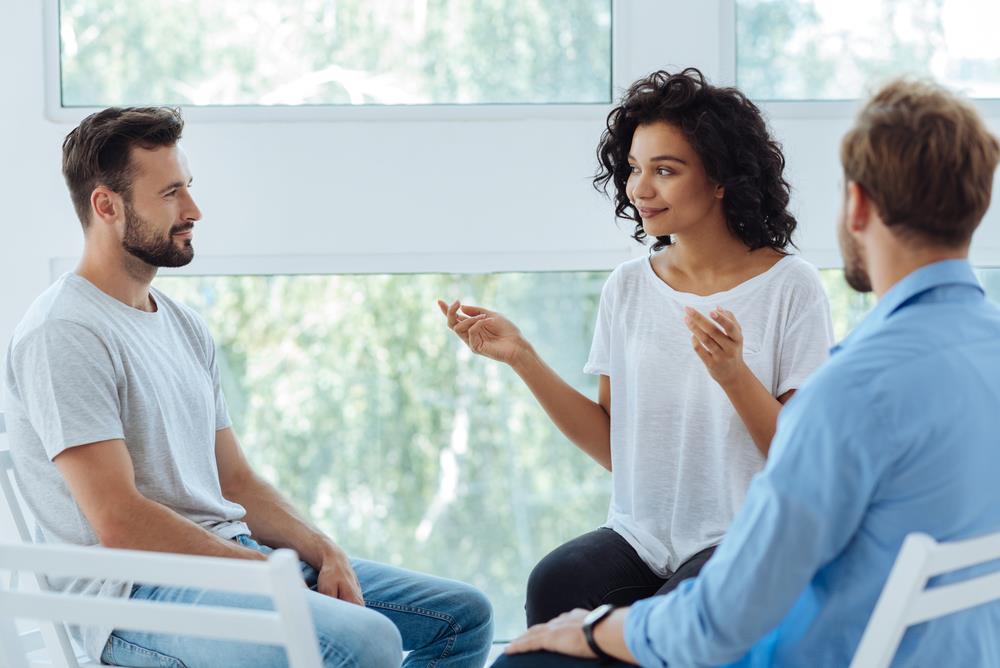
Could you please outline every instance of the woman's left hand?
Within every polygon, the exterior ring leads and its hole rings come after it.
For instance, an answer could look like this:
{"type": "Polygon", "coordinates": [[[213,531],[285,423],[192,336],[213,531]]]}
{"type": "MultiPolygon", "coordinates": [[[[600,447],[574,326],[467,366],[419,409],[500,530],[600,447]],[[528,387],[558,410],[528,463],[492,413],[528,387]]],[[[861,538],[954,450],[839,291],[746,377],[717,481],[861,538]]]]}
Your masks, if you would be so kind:
{"type": "Polygon", "coordinates": [[[693,308],[685,307],[685,323],[692,333],[692,343],[694,350],[706,366],[711,376],[724,388],[736,382],[749,370],[743,359],[743,339],[741,327],[733,313],[718,307],[709,313],[710,319],[693,308]]]}

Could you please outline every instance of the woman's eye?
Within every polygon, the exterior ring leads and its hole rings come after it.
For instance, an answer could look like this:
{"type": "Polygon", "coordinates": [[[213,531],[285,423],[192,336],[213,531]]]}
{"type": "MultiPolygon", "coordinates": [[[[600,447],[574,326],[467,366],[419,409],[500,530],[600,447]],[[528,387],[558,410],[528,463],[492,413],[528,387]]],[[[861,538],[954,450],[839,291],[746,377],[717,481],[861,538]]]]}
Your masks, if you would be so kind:
{"type": "Polygon", "coordinates": [[[668,168],[664,167],[661,167],[657,169],[657,174],[663,176],[665,176],[673,174],[672,170],[668,168]]]}
{"type": "Polygon", "coordinates": [[[638,167],[634,165],[630,165],[629,168],[629,173],[632,174],[637,174],[640,172],[639,171],[638,167]]]}

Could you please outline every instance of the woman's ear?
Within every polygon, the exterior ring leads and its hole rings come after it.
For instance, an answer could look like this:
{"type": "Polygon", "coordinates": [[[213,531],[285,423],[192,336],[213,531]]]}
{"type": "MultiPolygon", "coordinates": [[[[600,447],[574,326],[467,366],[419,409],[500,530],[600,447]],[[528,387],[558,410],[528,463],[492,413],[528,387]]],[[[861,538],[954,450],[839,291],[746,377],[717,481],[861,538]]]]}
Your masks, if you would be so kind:
{"type": "Polygon", "coordinates": [[[718,199],[724,199],[725,189],[722,184],[717,184],[714,195],[718,199]]]}

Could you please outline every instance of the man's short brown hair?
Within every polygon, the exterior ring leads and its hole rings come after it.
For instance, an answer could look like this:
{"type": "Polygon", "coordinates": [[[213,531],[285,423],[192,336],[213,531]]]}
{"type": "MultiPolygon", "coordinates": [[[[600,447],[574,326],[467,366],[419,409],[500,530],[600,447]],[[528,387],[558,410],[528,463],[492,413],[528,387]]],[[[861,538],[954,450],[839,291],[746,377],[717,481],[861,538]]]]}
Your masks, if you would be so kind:
{"type": "Polygon", "coordinates": [[[181,137],[184,123],[179,109],[166,107],[112,107],[90,115],[85,119],[64,139],[62,169],[76,212],[85,229],[89,224],[91,194],[96,187],[103,185],[129,200],[135,171],[130,159],[131,149],[135,146],[147,149],[175,145],[181,137]]]}
{"type": "Polygon", "coordinates": [[[862,108],[855,125],[842,140],[841,159],[846,179],[858,183],[873,201],[884,223],[901,237],[920,243],[931,243],[954,247],[966,245],[989,206],[994,172],[1000,157],[1000,143],[989,132],[976,110],[967,102],[934,84],[909,80],[895,80],[884,87],[862,108]]]}

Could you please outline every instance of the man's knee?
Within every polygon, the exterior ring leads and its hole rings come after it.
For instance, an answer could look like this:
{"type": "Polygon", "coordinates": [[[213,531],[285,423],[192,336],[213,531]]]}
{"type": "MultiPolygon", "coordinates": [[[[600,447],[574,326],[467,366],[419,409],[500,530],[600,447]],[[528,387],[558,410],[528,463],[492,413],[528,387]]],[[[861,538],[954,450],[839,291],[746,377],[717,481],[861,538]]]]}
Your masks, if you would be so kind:
{"type": "Polygon", "coordinates": [[[317,632],[325,668],[398,668],[402,661],[402,640],[398,629],[388,618],[372,610],[360,608],[350,614],[350,619],[339,619],[335,625],[324,628],[322,622],[317,623],[317,632]]]}
{"type": "Polygon", "coordinates": [[[462,585],[462,589],[458,593],[461,602],[458,607],[457,614],[459,624],[464,632],[474,631],[489,632],[490,639],[492,638],[493,616],[493,608],[491,603],[484,593],[469,585],[462,585]]]}

